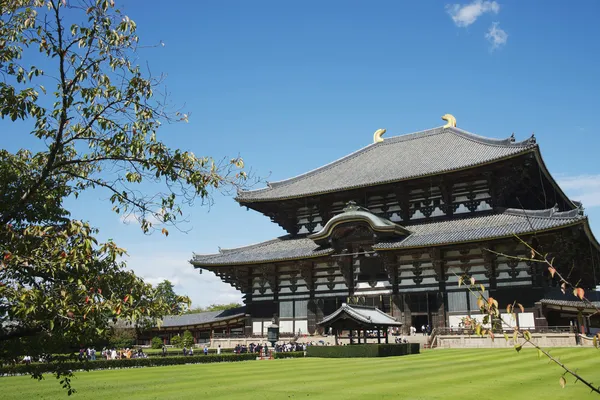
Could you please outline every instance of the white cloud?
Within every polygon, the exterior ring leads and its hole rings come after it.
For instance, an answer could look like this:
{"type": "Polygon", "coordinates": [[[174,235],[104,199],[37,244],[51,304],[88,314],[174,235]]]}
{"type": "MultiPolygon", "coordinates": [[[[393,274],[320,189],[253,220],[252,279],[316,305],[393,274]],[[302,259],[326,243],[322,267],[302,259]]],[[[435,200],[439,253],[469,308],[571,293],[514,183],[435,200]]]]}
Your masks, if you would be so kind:
{"type": "Polygon", "coordinates": [[[494,50],[506,44],[508,38],[508,34],[502,29],[498,27],[499,23],[495,21],[490,27],[488,31],[485,35],[485,38],[492,44],[491,50],[494,50]]]}
{"type": "Polygon", "coordinates": [[[560,186],[567,194],[571,199],[582,202],[585,208],[600,207],[600,174],[598,175],[560,176],[557,179],[560,186]]]}
{"type": "Polygon", "coordinates": [[[134,254],[125,259],[128,268],[132,270],[147,282],[155,285],[165,280],[171,281],[177,294],[190,296],[193,307],[236,302],[242,303],[242,294],[230,285],[223,282],[213,273],[204,270],[202,274],[187,261],[192,258],[192,253],[173,252],[169,253],[146,254],[138,256],[134,254]]]}
{"type": "Polygon", "coordinates": [[[456,4],[446,5],[446,9],[456,25],[460,27],[466,27],[472,24],[484,13],[490,13],[497,14],[500,9],[500,5],[495,1],[474,0],[473,2],[465,5],[456,4]]]}

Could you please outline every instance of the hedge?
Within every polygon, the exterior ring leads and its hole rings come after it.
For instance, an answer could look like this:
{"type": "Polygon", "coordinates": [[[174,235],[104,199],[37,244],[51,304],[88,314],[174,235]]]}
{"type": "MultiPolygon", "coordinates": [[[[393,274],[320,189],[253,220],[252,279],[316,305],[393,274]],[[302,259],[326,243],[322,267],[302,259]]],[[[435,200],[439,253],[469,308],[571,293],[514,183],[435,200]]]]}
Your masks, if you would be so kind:
{"type": "Polygon", "coordinates": [[[274,357],[275,359],[294,358],[301,358],[305,357],[305,355],[304,351],[295,351],[291,352],[280,352],[274,353],[274,357]]]}
{"type": "Polygon", "coordinates": [[[29,365],[23,364],[0,366],[0,375],[8,375],[40,373],[50,373],[59,370],[85,370],[108,369],[162,366],[188,364],[243,361],[248,360],[255,360],[257,356],[256,353],[247,353],[245,354],[199,355],[183,357],[160,357],[128,359],[106,360],[102,359],[94,361],[72,361],[61,363],[33,363],[29,365]]]}
{"type": "Polygon", "coordinates": [[[417,343],[410,343],[406,344],[369,344],[338,346],[309,346],[307,349],[307,357],[336,358],[374,357],[400,356],[410,354],[418,354],[420,351],[420,345],[417,343]]]}
{"type": "MultiPolygon", "coordinates": [[[[166,356],[171,357],[183,357],[183,349],[176,349],[178,350],[168,349],[166,355],[166,356]]],[[[150,357],[163,357],[162,351],[147,351],[147,349],[143,351],[150,357]]],[[[222,354],[234,354],[234,348],[222,348],[221,351],[222,354]]],[[[203,348],[198,348],[194,347],[194,355],[203,355],[203,348]]],[[[209,355],[216,355],[218,349],[214,348],[209,348],[209,355]]]]}

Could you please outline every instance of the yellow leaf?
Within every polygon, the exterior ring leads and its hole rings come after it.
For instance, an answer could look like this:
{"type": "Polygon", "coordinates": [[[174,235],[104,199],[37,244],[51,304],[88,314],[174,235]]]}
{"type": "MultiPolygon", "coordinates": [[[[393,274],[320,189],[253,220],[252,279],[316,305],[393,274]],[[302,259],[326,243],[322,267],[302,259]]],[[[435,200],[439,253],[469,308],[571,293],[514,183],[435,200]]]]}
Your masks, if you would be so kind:
{"type": "Polygon", "coordinates": [[[552,278],[553,278],[556,272],[555,268],[550,266],[549,268],[548,266],[548,270],[552,278]]]}
{"type": "Polygon", "coordinates": [[[562,377],[561,375],[560,381],[559,379],[559,383],[563,389],[566,385],[566,380],[563,375],[562,377]]]}
{"type": "Polygon", "coordinates": [[[162,228],[161,232],[166,236],[170,235],[169,234],[168,230],[166,228],[162,228]]]}
{"type": "Polygon", "coordinates": [[[564,295],[566,292],[566,284],[563,282],[561,285],[561,291],[564,295]]]}
{"type": "Polygon", "coordinates": [[[517,304],[517,305],[519,308],[522,314],[523,312],[524,314],[524,308],[522,304],[518,303],[517,304]]]}
{"type": "Polygon", "coordinates": [[[582,300],[583,300],[585,292],[583,288],[579,288],[579,287],[575,289],[576,293],[576,296],[582,300]]]}
{"type": "Polygon", "coordinates": [[[526,330],[526,331],[523,332],[523,335],[525,339],[529,341],[531,340],[531,336],[530,332],[526,330]]]}
{"type": "Polygon", "coordinates": [[[475,285],[475,278],[473,277],[471,277],[470,280],[471,285],[475,285]]]}
{"type": "Polygon", "coordinates": [[[484,302],[482,297],[480,296],[477,301],[477,305],[480,309],[484,306],[484,302]]]}
{"type": "Polygon", "coordinates": [[[480,288],[482,293],[485,292],[485,288],[483,284],[480,284],[480,288]]]}
{"type": "Polygon", "coordinates": [[[506,341],[508,342],[509,340],[509,336],[505,333],[503,333],[503,335],[506,341]]]}
{"type": "Polygon", "coordinates": [[[460,287],[462,285],[463,281],[463,277],[459,277],[458,282],[458,287],[460,287]]]}
{"type": "Polygon", "coordinates": [[[511,311],[512,305],[510,304],[508,304],[506,308],[506,313],[511,313],[511,311]]]}

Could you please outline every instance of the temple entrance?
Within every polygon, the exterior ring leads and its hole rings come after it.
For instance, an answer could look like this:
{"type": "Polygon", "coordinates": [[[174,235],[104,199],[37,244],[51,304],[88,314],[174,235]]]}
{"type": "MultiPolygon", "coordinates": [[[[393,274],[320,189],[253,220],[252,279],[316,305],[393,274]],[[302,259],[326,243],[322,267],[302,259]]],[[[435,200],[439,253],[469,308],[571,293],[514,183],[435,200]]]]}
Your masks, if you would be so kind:
{"type": "Polygon", "coordinates": [[[416,328],[417,335],[418,334],[423,334],[422,330],[422,326],[426,326],[429,325],[431,326],[428,315],[427,314],[421,315],[415,315],[413,314],[411,320],[412,318],[412,326],[416,328]]]}

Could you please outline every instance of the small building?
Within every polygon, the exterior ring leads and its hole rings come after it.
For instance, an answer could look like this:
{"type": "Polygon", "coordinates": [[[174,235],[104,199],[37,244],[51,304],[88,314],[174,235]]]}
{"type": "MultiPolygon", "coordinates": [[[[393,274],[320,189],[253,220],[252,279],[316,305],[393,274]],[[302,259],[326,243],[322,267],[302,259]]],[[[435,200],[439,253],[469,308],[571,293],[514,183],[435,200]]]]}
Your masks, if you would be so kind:
{"type": "MultiPolygon", "coordinates": [[[[557,278],[550,275],[545,264],[528,260],[532,248],[554,260],[554,266],[587,291],[594,290],[600,279],[600,247],[591,230],[582,205],[566,196],[546,167],[535,136],[518,142],[513,135],[505,139],[491,139],[457,128],[454,117],[445,114],[448,125],[384,139],[382,129],[375,133],[373,143],[346,156],[304,174],[278,182],[271,182],[265,188],[239,192],[236,200],[241,206],[260,212],[287,231],[287,235],[264,242],[207,255],[194,255],[191,262],[194,267],[211,271],[243,293],[246,307],[245,335],[262,335],[275,315],[281,332],[315,333],[321,330],[317,323],[346,303],[376,307],[402,323],[406,330],[411,326],[458,327],[464,317],[479,313],[475,298],[459,282],[460,277],[472,278],[485,286],[486,294],[497,299],[502,307],[516,300],[526,308],[515,323],[528,328],[548,325],[555,307],[544,301],[548,292],[558,287],[557,278]]],[[[573,323],[575,315],[566,317],[573,323]]],[[[239,232],[250,232],[250,226],[239,232]]]]}

